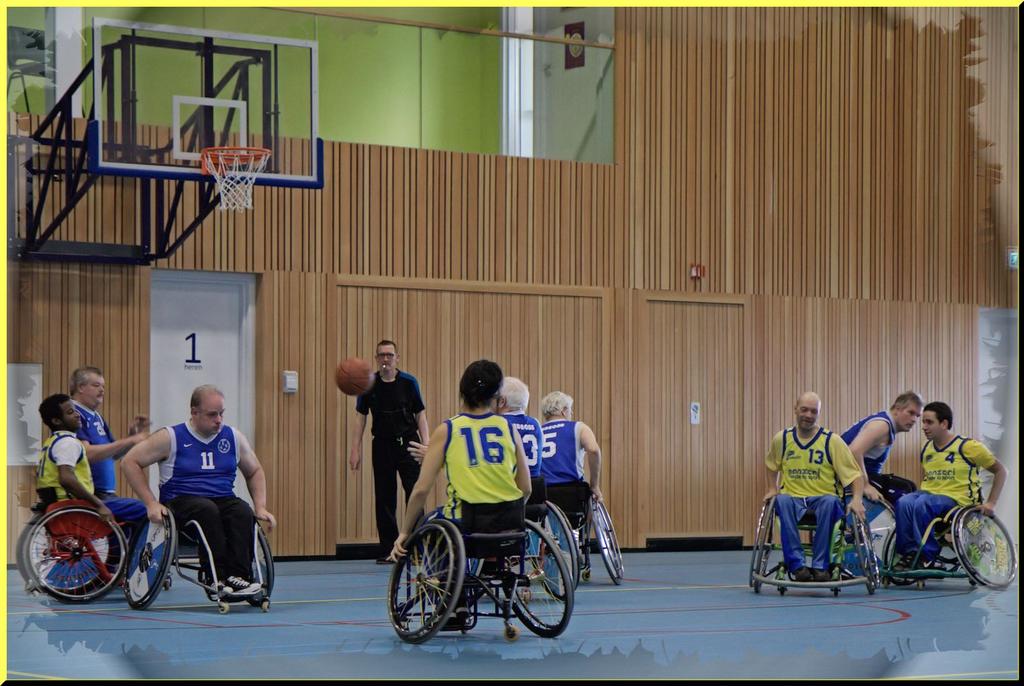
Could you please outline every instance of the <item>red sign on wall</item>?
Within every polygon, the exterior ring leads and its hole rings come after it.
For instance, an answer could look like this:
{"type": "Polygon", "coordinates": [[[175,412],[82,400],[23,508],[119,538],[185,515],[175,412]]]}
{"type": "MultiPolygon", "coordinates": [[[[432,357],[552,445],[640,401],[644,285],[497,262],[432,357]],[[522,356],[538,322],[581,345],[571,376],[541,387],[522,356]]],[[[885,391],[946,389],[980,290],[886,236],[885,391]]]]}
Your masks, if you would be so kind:
{"type": "MultiPolygon", "coordinates": [[[[585,66],[585,48],[580,45],[565,45],[565,69],[567,70],[585,66]]],[[[564,34],[566,38],[581,40],[585,40],[585,24],[583,21],[564,25],[564,34]]]]}

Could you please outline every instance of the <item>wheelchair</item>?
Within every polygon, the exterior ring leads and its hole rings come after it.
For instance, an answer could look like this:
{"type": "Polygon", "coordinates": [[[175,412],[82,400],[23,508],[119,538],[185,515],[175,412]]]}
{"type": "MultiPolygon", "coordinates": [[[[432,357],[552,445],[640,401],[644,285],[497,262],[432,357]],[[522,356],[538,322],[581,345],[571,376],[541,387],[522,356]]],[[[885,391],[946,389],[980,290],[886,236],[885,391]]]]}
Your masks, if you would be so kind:
{"type": "Polygon", "coordinates": [[[132,609],[142,610],[150,606],[163,589],[169,589],[173,583],[170,568],[173,563],[179,577],[202,588],[209,600],[216,603],[220,614],[229,613],[231,604],[246,602],[268,613],[274,582],[274,566],[270,547],[258,522],[253,525],[254,557],[251,578],[261,585],[261,591],[251,595],[237,595],[219,585],[216,568],[203,530],[194,519],[186,522],[184,531],[179,531],[173,516],[164,516],[162,524],[157,525],[146,519],[137,535],[128,560],[124,592],[132,609]],[[211,570],[206,571],[199,554],[200,545],[204,550],[211,570]]]}
{"type": "MultiPolygon", "coordinates": [[[[868,474],[869,483],[880,493],[890,506],[890,508],[894,510],[898,501],[902,496],[917,490],[916,484],[911,480],[892,474],[868,474]]],[[[870,502],[865,498],[865,503],[870,502]]]]}
{"type": "Polygon", "coordinates": [[[559,506],[547,499],[546,480],[542,477],[532,478],[532,490],[530,500],[526,503],[525,513],[526,519],[536,522],[546,529],[564,557],[568,568],[573,578],[573,587],[577,588],[580,580],[579,545],[576,532],[572,528],[565,513],[559,506]]]}
{"type": "MultiPolygon", "coordinates": [[[[865,519],[869,535],[870,542],[877,564],[884,559],[884,549],[886,541],[890,533],[895,530],[895,513],[893,507],[887,499],[877,502],[864,499],[865,519]]],[[[847,570],[855,576],[863,576],[863,571],[853,538],[854,534],[851,530],[846,529],[844,534],[846,538],[846,544],[844,548],[844,564],[847,570]]],[[[843,506],[846,507],[848,501],[844,500],[843,506]]]]}
{"type": "Polygon", "coordinates": [[[463,503],[461,525],[439,517],[428,520],[416,529],[406,542],[407,553],[395,564],[389,579],[387,602],[389,618],[397,634],[403,641],[415,644],[427,641],[441,631],[458,631],[465,633],[474,627],[481,616],[503,619],[505,640],[516,641],[520,630],[510,622],[513,614],[535,635],[550,638],[560,635],[568,626],[574,605],[574,588],[565,557],[546,529],[536,522],[525,519],[523,505],[509,509],[509,504],[485,505],[463,503]]]}
{"type": "Polygon", "coordinates": [[[579,556],[579,577],[583,582],[591,579],[590,540],[592,533],[596,537],[599,551],[606,570],[615,585],[621,585],[624,577],[624,569],[621,552],[610,515],[604,505],[595,498],[586,482],[553,485],[548,491],[549,499],[564,512],[578,542],[579,556]]]}
{"type": "Polygon", "coordinates": [[[33,595],[41,591],[61,602],[80,603],[100,599],[121,583],[127,564],[128,543],[121,525],[106,523],[86,500],[61,500],[48,505],[40,501],[32,507],[33,515],[19,536],[15,550],[17,566],[24,582],[26,592],[33,595]]]}
{"type": "MultiPolygon", "coordinates": [[[[783,558],[772,564],[773,552],[781,556],[781,540],[774,543],[774,533],[778,526],[778,519],[775,513],[775,496],[764,502],[758,517],[750,569],[749,586],[758,594],[764,584],[776,586],[780,595],[784,595],[788,588],[830,589],[834,596],[838,596],[841,588],[863,584],[871,595],[882,583],[870,527],[864,520],[854,515],[844,515],[836,524],[831,534],[830,580],[822,582],[798,582],[793,580],[783,558]],[[853,568],[848,562],[851,554],[858,564],[853,568]]],[[[813,511],[808,511],[797,524],[798,531],[808,532],[810,537],[803,545],[805,555],[811,554],[815,529],[815,517],[813,511]]]]}
{"type": "Polygon", "coordinates": [[[912,569],[900,571],[892,569],[900,556],[897,552],[895,527],[886,538],[882,560],[883,584],[904,585],[916,584],[917,588],[924,588],[926,579],[966,578],[972,586],[979,585],[1003,590],[1013,582],[1017,568],[1015,545],[1004,524],[996,517],[983,514],[979,506],[953,507],[942,517],[934,518],[927,528],[914,556],[912,569]],[[934,536],[940,544],[940,551],[930,567],[917,568],[918,562],[928,536],[934,536]]]}

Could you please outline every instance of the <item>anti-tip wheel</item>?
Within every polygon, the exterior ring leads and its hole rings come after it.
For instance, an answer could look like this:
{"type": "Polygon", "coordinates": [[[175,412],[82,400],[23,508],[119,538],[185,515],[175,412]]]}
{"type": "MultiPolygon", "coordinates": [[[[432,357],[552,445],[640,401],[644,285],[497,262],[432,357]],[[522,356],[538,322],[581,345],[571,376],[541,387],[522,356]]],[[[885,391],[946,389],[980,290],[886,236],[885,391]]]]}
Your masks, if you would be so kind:
{"type": "Polygon", "coordinates": [[[504,637],[506,641],[511,642],[515,642],[519,638],[520,632],[518,628],[510,624],[506,624],[504,631],[504,637]]]}

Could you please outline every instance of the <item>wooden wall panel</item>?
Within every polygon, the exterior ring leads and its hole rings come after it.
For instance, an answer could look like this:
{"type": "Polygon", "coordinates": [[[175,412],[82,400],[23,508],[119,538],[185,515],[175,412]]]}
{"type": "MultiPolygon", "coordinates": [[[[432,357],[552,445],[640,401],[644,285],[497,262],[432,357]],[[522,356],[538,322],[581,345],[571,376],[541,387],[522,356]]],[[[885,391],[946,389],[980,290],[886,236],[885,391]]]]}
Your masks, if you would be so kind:
{"type": "MultiPolygon", "coordinates": [[[[11,271],[9,301],[15,301],[8,318],[8,362],[41,363],[43,367],[42,398],[57,392],[67,393],[70,374],[75,368],[87,365],[98,366],[103,370],[107,388],[102,413],[117,436],[125,436],[130,418],[137,413],[149,413],[149,332],[150,270],[131,267],[22,263],[11,271]]],[[[29,515],[28,509],[34,498],[34,479],[31,467],[8,467],[8,553],[11,560],[15,538],[29,515]]],[[[130,492],[123,479],[119,479],[119,491],[126,496],[130,492]]]]}
{"type": "MultiPolygon", "coordinates": [[[[581,416],[598,429],[613,482],[609,502],[625,545],[639,546],[650,531],[706,531],[734,526],[670,507],[637,486],[656,455],[649,450],[649,407],[675,402],[664,389],[652,389],[642,364],[656,347],[683,364],[675,331],[695,320],[742,344],[742,380],[718,406],[733,402],[744,467],[733,478],[742,507],[761,496],[760,462],[772,433],[791,422],[795,394],[812,387],[824,397],[823,423],[839,430],[909,386],[951,403],[964,432],[975,430],[976,306],[1017,307],[1017,276],[1004,268],[1005,248],[1019,242],[1018,19],[1013,9],[635,9],[616,11],[616,165],[600,165],[327,142],[324,191],[260,189],[252,213],[217,212],[177,254],[155,266],[260,273],[257,390],[263,400],[255,447],[271,474],[271,503],[287,515],[273,543],[282,554],[327,554],[336,542],[373,540],[367,471],[355,479],[344,470],[352,402],[333,389],[329,373],[344,354],[368,355],[379,336],[397,336],[408,367],[424,381],[432,425],[456,408],[455,384],[468,355],[490,351],[534,385],[535,403],[551,383],[574,387],[581,416]],[[494,323],[452,341],[449,322],[467,315],[494,323]],[[279,395],[280,370],[299,369],[301,392],[288,398],[279,395]],[[731,316],[702,317],[717,307],[742,306],[742,330],[731,316]],[[692,262],[708,265],[705,279],[688,279],[692,262]],[[525,316],[537,326],[515,330],[510,323],[525,316]],[[587,336],[568,338],[569,321],[587,336]]],[[[115,429],[149,400],[149,269],[22,263],[12,270],[8,299],[9,361],[42,361],[48,391],[63,389],[72,367],[93,362],[108,372],[107,415],[115,429]]],[[[136,181],[105,178],[55,236],[67,240],[133,241],[138,230],[136,181]]],[[[916,430],[899,438],[894,470],[916,476],[913,454],[921,436],[916,430]]],[[[10,200],[23,223],[24,182],[10,200]]],[[[28,481],[14,473],[7,501],[13,500],[28,481]]],[[[32,119],[10,115],[13,132],[27,132],[32,119]]],[[[684,426],[656,438],[682,445],[684,426]]],[[[178,227],[196,206],[190,190],[178,227]]],[[[13,147],[15,170],[26,161],[25,150],[13,147]]]]}
{"type": "MultiPolygon", "coordinates": [[[[608,370],[616,390],[612,404],[612,447],[626,468],[613,478],[626,493],[616,520],[624,546],[643,547],[648,536],[742,535],[749,546],[753,533],[755,510],[764,494],[764,457],[775,432],[795,422],[793,406],[803,390],[815,390],[823,398],[821,425],[840,432],[867,414],[886,408],[897,394],[910,388],[922,393],[926,401],[944,400],[953,407],[957,431],[972,436],[977,430],[977,309],[969,306],[937,306],[826,299],[668,295],[655,292],[615,292],[613,360],[608,370]],[[702,401],[702,425],[689,426],[689,402],[702,401]]],[[[916,459],[924,439],[919,427],[898,436],[889,469],[919,482],[922,475],[916,459]]]]}
{"type": "Polygon", "coordinates": [[[646,536],[742,535],[747,527],[749,504],[733,498],[737,479],[743,479],[743,424],[737,413],[736,398],[743,388],[743,303],[685,302],[660,300],[648,298],[648,325],[645,332],[649,354],[642,358],[650,390],[640,402],[646,406],[646,421],[637,425],[638,444],[647,446],[636,455],[639,492],[653,500],[646,529],[646,536]],[[700,402],[700,424],[690,424],[690,402],[700,402]]]}
{"type": "MultiPolygon", "coordinates": [[[[325,146],[325,191],[258,188],[252,213],[217,212],[163,267],[254,272],[283,271],[665,290],[681,292],[941,302],[1015,307],[1018,276],[1005,268],[1005,248],[1018,243],[1018,18],[1013,9],[721,8],[629,8],[616,13],[616,164],[601,165],[329,142],[325,146]],[[690,263],[708,266],[704,280],[689,279],[690,263]]],[[[132,241],[136,234],[136,181],[110,178],[101,182],[56,237],[79,240],[132,241]]],[[[176,226],[181,229],[195,210],[195,188],[190,188],[176,226]]],[[[28,131],[32,118],[12,116],[17,131],[28,131]]],[[[283,155],[309,154],[293,141],[283,155]]]]}
{"type": "Polygon", "coordinates": [[[256,312],[256,429],[254,448],[267,475],[268,507],[280,523],[269,539],[276,555],[321,555],[334,553],[336,465],[333,444],[336,428],[332,422],[338,394],[333,382],[334,353],[327,343],[333,338],[335,318],[333,279],[323,274],[269,272],[262,276],[258,284],[256,312]],[[281,389],[283,370],[298,371],[300,388],[296,394],[285,395],[281,389]]]}
{"type": "MultiPolygon", "coordinates": [[[[458,382],[466,365],[479,358],[497,360],[506,374],[519,377],[531,388],[530,412],[536,416],[542,396],[555,389],[573,395],[576,416],[590,425],[604,446],[608,446],[603,375],[605,348],[602,321],[602,291],[595,289],[567,289],[508,287],[497,290],[487,284],[375,281],[338,280],[337,332],[330,342],[338,360],[353,356],[371,358],[377,341],[386,338],[398,342],[399,368],[410,372],[419,379],[431,431],[444,419],[460,412],[458,382]]],[[[347,459],[356,420],[355,400],[334,392],[339,398],[335,424],[340,427],[335,444],[339,478],[338,543],[362,543],[376,541],[371,464],[371,438],[369,426],[364,435],[362,468],[357,472],[349,471],[347,459]]],[[[443,503],[443,483],[437,484],[432,503],[443,503]]]]}
{"type": "MultiPolygon", "coordinates": [[[[746,313],[745,382],[742,395],[736,398],[744,428],[744,473],[751,475],[739,492],[745,501],[763,496],[763,461],[774,433],[795,423],[794,406],[798,395],[805,390],[814,390],[823,398],[819,424],[840,433],[863,416],[886,408],[899,393],[910,388],[922,394],[926,402],[942,399],[953,408],[956,432],[966,435],[977,435],[977,309],[969,306],[934,305],[793,298],[752,298],[746,313]]],[[[924,439],[919,423],[910,432],[899,435],[886,469],[919,482],[922,474],[916,458],[924,439]]],[[[753,518],[746,536],[752,536],[753,518]]]]}
{"type": "Polygon", "coordinates": [[[619,10],[616,29],[616,83],[622,103],[617,120],[618,190],[632,268],[623,286],[691,292],[954,302],[1011,306],[1016,303],[1016,276],[1005,269],[1005,247],[1016,244],[1020,217],[1013,190],[1017,184],[1017,14],[1011,10],[751,9],[636,9],[619,10]],[[694,284],[687,277],[690,262],[708,265],[708,278],[694,284]]]}
{"type": "MultiPolygon", "coordinates": [[[[417,375],[423,386],[431,427],[457,411],[457,380],[467,362],[486,355],[531,385],[534,412],[544,393],[559,387],[575,397],[578,416],[595,428],[605,454],[606,493],[624,545],[643,548],[648,535],[751,534],[754,508],[763,491],[762,460],[773,432],[793,422],[792,405],[799,392],[811,388],[823,397],[822,425],[840,431],[863,415],[885,407],[897,393],[909,387],[953,405],[958,432],[974,433],[976,408],[977,310],[972,306],[787,298],[702,296],[622,289],[557,288],[268,272],[260,278],[257,300],[257,428],[253,444],[268,474],[271,508],[282,522],[272,541],[280,555],[331,555],[335,544],[373,541],[371,471],[352,474],[346,464],[355,402],[336,391],[332,376],[337,360],[352,355],[369,356],[377,339],[388,337],[398,340],[404,368],[417,375]],[[280,393],[280,374],[285,368],[299,371],[301,392],[291,397],[280,393]],[[702,401],[705,421],[699,428],[686,425],[689,401],[702,401]]],[[[131,412],[147,409],[149,302],[149,270],[96,266],[22,265],[12,280],[20,297],[10,316],[10,361],[43,362],[45,393],[63,389],[72,367],[93,362],[104,369],[110,390],[104,413],[115,427],[125,425],[131,412]]],[[[28,512],[17,507],[31,491],[30,468],[9,468],[10,535],[16,534],[28,512]]],[[[919,479],[915,456],[922,439],[919,428],[898,438],[893,471],[919,479]]]]}

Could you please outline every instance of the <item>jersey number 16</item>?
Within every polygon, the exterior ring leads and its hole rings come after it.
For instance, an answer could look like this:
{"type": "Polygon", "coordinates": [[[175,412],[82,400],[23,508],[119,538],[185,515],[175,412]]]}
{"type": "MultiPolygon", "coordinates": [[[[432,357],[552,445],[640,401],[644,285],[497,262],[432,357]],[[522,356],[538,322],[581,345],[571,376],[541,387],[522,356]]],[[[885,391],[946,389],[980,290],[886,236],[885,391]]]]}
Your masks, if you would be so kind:
{"type": "Polygon", "coordinates": [[[466,427],[459,429],[464,440],[470,467],[476,467],[479,461],[478,454],[481,454],[486,462],[494,464],[501,464],[504,457],[504,448],[497,440],[503,433],[499,427],[489,426],[480,428],[476,433],[472,428],[466,427]],[[477,445],[480,449],[478,453],[477,445]]]}

